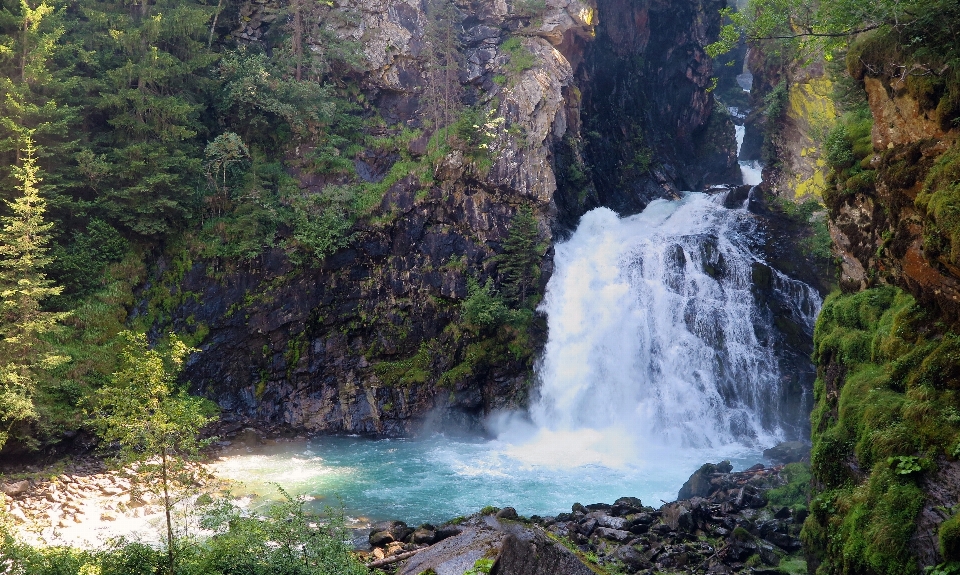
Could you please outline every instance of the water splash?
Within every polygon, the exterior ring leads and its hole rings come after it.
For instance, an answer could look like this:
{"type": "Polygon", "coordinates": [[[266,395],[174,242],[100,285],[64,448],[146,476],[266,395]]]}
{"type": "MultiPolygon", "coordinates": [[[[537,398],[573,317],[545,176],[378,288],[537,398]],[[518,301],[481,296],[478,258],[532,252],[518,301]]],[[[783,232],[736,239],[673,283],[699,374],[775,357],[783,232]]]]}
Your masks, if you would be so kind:
{"type": "MultiPolygon", "coordinates": [[[[729,210],[722,206],[723,197],[689,193],[682,201],[656,200],[641,214],[622,219],[606,207],[585,214],[574,236],[556,247],[555,268],[541,309],[548,315],[549,338],[539,370],[540,396],[530,414],[539,431],[532,443],[545,454],[554,446],[567,444],[575,454],[591,446],[570,439],[575,432],[607,450],[594,458],[601,463],[629,459],[629,448],[639,449],[639,456],[652,449],[710,449],[733,445],[772,445],[786,438],[785,428],[793,427],[778,411],[782,374],[772,343],[762,335],[771,318],[754,296],[754,266],[762,260],[750,250],[749,239],[756,226],[752,216],[744,210],[729,210]]],[[[793,303],[795,320],[811,329],[821,300],[811,287],[773,271],[773,287],[793,303]]]]}

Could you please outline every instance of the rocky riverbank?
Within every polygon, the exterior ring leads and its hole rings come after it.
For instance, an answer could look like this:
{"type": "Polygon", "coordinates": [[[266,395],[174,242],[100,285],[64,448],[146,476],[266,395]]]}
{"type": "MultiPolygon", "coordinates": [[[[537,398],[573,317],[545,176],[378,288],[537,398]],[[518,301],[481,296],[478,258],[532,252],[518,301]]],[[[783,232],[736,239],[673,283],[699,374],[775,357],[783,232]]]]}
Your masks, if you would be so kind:
{"type": "MultiPolygon", "coordinates": [[[[703,465],[682,487],[675,502],[653,507],[633,497],[623,497],[611,503],[573,504],[570,512],[546,517],[522,517],[512,508],[488,507],[469,517],[459,517],[440,525],[409,526],[401,521],[385,521],[356,530],[358,544],[367,547],[358,551],[370,565],[402,575],[416,575],[431,570],[438,575],[460,575],[478,565],[492,569],[489,573],[531,575],[561,573],[805,573],[799,538],[800,528],[807,514],[805,493],[809,476],[802,466],[755,467],[736,473],[728,462],[703,465]]],[[[147,494],[137,493],[130,471],[111,472],[93,458],[63,467],[56,474],[0,483],[5,511],[26,541],[84,547],[97,546],[110,537],[121,535],[148,541],[157,539],[164,509],[147,494]]]]}
{"type": "Polygon", "coordinates": [[[806,567],[800,552],[799,529],[808,512],[803,504],[786,505],[777,503],[804,490],[806,479],[793,473],[797,468],[756,466],[743,472],[733,472],[729,462],[703,465],[680,490],[686,498],[654,508],[633,497],[623,497],[610,504],[574,504],[570,512],[551,517],[519,517],[513,508],[487,508],[467,518],[459,518],[441,526],[423,525],[415,529],[399,521],[377,523],[368,537],[373,551],[367,552],[374,565],[393,568],[398,575],[414,575],[428,571],[441,575],[459,575],[488,561],[489,572],[504,575],[619,573],[806,573],[806,567]],[[390,564],[391,556],[399,560],[390,564]]]}
{"type": "Polygon", "coordinates": [[[3,510],[11,520],[22,538],[32,543],[57,544],[76,546],[88,546],[97,544],[110,537],[120,535],[156,537],[154,525],[162,520],[163,506],[149,494],[135,491],[131,470],[109,471],[99,459],[89,458],[65,466],[54,475],[35,473],[29,477],[1,482],[3,510]]]}

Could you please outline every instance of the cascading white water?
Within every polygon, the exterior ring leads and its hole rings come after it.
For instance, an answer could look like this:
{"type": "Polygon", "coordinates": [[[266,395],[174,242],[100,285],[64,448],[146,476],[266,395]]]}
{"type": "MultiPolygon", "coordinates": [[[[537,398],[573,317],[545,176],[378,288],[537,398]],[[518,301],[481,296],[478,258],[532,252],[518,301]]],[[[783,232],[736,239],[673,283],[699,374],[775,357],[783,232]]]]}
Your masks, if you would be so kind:
{"type": "MultiPolygon", "coordinates": [[[[539,374],[541,396],[530,412],[541,433],[564,438],[594,434],[591,445],[608,445],[609,438],[631,438],[634,449],[661,448],[713,448],[729,444],[772,445],[785,436],[777,418],[769,416],[780,395],[781,372],[771,344],[758,339],[755,322],[767,322],[751,291],[753,267],[761,259],[750,251],[747,239],[755,224],[747,210],[728,210],[721,205],[723,197],[692,193],[680,201],[656,200],[641,214],[621,219],[609,209],[599,208],[585,214],[572,238],[556,246],[555,268],[541,309],[548,315],[549,337],[539,374]]],[[[821,302],[813,288],[775,272],[774,289],[789,291],[796,318],[810,327],[821,302]]]]}
{"type": "MultiPolygon", "coordinates": [[[[741,160],[737,162],[739,164],[744,184],[754,186],[759,185],[762,181],[762,166],[756,161],[745,161],[741,160]]],[[[746,131],[745,125],[736,125],[735,132],[737,148],[737,156],[739,157],[744,140],[746,131]]]]}

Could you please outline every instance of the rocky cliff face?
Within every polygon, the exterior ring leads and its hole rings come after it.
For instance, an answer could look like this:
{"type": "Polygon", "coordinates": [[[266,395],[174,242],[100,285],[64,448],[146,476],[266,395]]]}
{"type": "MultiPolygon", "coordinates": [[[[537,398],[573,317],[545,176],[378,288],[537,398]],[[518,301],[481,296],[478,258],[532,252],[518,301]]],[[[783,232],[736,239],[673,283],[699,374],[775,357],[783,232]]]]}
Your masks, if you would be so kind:
{"type": "Polygon", "coordinates": [[[710,89],[715,67],[703,48],[719,31],[719,19],[715,17],[723,2],[704,0],[685,2],[598,0],[600,17],[596,40],[585,49],[576,78],[582,104],[577,124],[583,137],[563,140],[558,147],[558,155],[566,160],[559,167],[560,184],[558,194],[562,222],[570,226],[584,209],[604,204],[622,213],[637,213],[653,198],[677,195],[680,190],[698,190],[709,184],[741,182],[737,165],[733,123],[723,110],[718,110],[710,89]]]}
{"type": "Polygon", "coordinates": [[[944,206],[943,191],[955,177],[955,144],[960,131],[939,119],[935,101],[924,103],[918,100],[905,83],[888,76],[873,76],[863,73],[860,77],[867,94],[873,122],[871,133],[872,153],[857,160],[864,171],[838,183],[827,197],[831,208],[831,232],[841,264],[841,284],[850,291],[887,282],[905,289],[922,302],[932,305],[951,318],[960,317],[960,270],[952,254],[951,223],[936,205],[944,206]]]}
{"type": "Polygon", "coordinates": [[[824,150],[832,165],[824,195],[843,293],[827,301],[818,321],[814,357],[819,367],[812,420],[814,496],[803,536],[812,568],[831,573],[920,572],[952,558],[957,538],[941,526],[956,520],[958,466],[955,448],[958,435],[954,396],[957,385],[956,325],[960,315],[960,269],[957,265],[956,186],[960,178],[956,97],[943,79],[931,74],[916,76],[891,72],[869,47],[878,37],[867,37],[853,46],[847,61],[849,75],[865,90],[869,108],[860,119],[845,117],[824,150]]]}
{"type": "MultiPolygon", "coordinates": [[[[541,244],[549,246],[555,230],[571,223],[587,208],[601,203],[636,210],[658,195],[723,179],[735,161],[728,149],[706,144],[733,126],[710,127],[714,104],[706,89],[711,67],[701,48],[718,28],[716,6],[698,1],[673,3],[549,0],[532,15],[515,3],[456,1],[456,29],[460,42],[458,87],[464,103],[492,109],[501,123],[491,147],[496,151],[490,170],[481,170],[456,150],[437,161],[433,183],[426,185],[414,175],[400,179],[387,190],[373,216],[357,224],[352,244],[315,265],[293,265],[282,251],[267,252],[249,264],[165,257],[158,262],[152,279],[178,303],[156,329],[200,334],[202,352],[194,356],[184,374],[197,391],[217,400],[228,420],[322,432],[401,434],[416,430],[435,413],[440,419],[468,422],[496,408],[524,405],[530,385],[533,356],[544,337],[542,320],[535,318],[523,328],[479,329],[466,325],[460,312],[470,278],[499,285],[496,259],[516,213],[528,207],[537,219],[541,244]],[[631,186],[620,189],[613,170],[621,166],[600,160],[603,148],[585,148],[584,125],[599,132],[596,140],[608,147],[635,128],[625,116],[604,113],[607,101],[624,110],[641,101],[627,91],[641,87],[647,99],[645,134],[655,129],[662,139],[645,150],[631,186]],[[598,186],[575,188],[569,182],[570,153],[582,166],[585,157],[594,157],[598,186]],[[513,37],[532,58],[530,67],[509,66],[513,56],[503,45],[513,37]],[[618,54],[619,61],[600,69],[605,54],[618,54]],[[603,45],[590,49],[599,27],[603,45]]],[[[427,15],[423,3],[397,0],[365,0],[351,7],[351,17],[329,18],[348,6],[321,7],[338,36],[362,45],[365,66],[360,84],[366,98],[390,124],[385,130],[422,126],[425,118],[427,15]]],[[[234,36],[244,42],[267,42],[278,10],[269,2],[243,6],[234,36]]],[[[367,150],[356,158],[357,173],[369,181],[380,181],[398,159],[367,150]]],[[[304,172],[298,174],[305,192],[319,190],[325,182],[304,172]]],[[[539,292],[550,274],[551,251],[543,248],[539,292]]],[[[422,155],[424,143],[411,142],[410,152],[422,155]]]]}

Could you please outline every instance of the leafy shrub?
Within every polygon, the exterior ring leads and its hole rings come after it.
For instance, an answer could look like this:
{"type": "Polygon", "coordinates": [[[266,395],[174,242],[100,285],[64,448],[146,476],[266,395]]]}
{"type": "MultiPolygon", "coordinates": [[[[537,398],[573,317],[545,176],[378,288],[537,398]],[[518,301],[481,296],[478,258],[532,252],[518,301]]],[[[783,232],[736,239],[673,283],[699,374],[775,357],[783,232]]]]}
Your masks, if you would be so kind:
{"type": "Polygon", "coordinates": [[[475,279],[471,278],[468,281],[468,296],[462,304],[461,308],[464,320],[470,325],[480,329],[487,329],[496,327],[507,321],[510,315],[510,309],[501,298],[493,293],[493,284],[490,278],[482,287],[475,279]]]}
{"type": "Polygon", "coordinates": [[[536,66],[538,62],[536,57],[522,42],[520,38],[516,37],[512,37],[502,43],[500,47],[509,57],[509,62],[506,66],[509,71],[515,74],[519,74],[536,66]]]}

